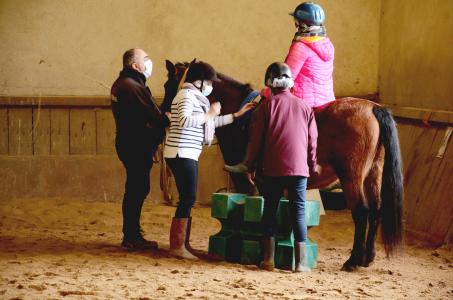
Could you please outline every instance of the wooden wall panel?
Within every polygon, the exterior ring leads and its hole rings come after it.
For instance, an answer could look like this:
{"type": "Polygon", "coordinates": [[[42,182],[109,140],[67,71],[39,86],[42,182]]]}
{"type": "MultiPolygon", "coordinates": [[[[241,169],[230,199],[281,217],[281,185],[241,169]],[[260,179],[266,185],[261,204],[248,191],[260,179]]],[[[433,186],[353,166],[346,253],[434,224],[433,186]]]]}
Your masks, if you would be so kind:
{"type": "Polygon", "coordinates": [[[33,155],[49,155],[50,153],[50,109],[44,109],[38,108],[33,110],[33,155]]]}
{"type": "Polygon", "coordinates": [[[69,109],[50,109],[50,136],[51,134],[50,153],[52,155],[65,155],[69,154],[69,109]]]}
{"type": "Polygon", "coordinates": [[[415,150],[417,154],[410,163],[411,177],[407,176],[406,190],[409,197],[414,201],[408,218],[410,226],[415,230],[420,231],[427,232],[434,217],[434,212],[442,203],[442,199],[434,197],[439,183],[442,179],[439,175],[439,170],[442,165],[442,159],[435,157],[442,141],[443,134],[445,130],[434,128],[426,128],[424,131],[425,138],[422,139],[423,142],[416,143],[415,150]]]}
{"type": "Polygon", "coordinates": [[[92,109],[71,109],[70,112],[70,154],[96,154],[96,120],[95,111],[92,109]]]}
{"type": "Polygon", "coordinates": [[[418,161],[420,158],[420,150],[416,142],[425,135],[426,136],[424,125],[416,125],[412,122],[400,121],[398,124],[398,128],[403,164],[405,187],[405,211],[408,222],[411,222],[413,212],[417,204],[418,194],[418,190],[412,189],[407,189],[414,184],[423,184],[423,178],[416,177],[414,182],[413,177],[418,172],[418,161]]]}
{"type": "Polygon", "coordinates": [[[448,235],[453,223],[453,194],[452,190],[453,184],[453,146],[450,144],[446,151],[441,164],[436,173],[436,178],[431,192],[428,197],[427,201],[436,201],[438,204],[436,208],[432,212],[431,220],[419,229],[425,231],[431,236],[435,236],[437,240],[443,238],[446,243],[450,242],[448,235]]]}
{"type": "Polygon", "coordinates": [[[7,155],[8,153],[8,112],[7,108],[0,108],[0,155],[7,155]]]}
{"type": "Polygon", "coordinates": [[[112,113],[110,109],[100,109],[96,110],[97,140],[97,154],[115,154],[115,124],[114,119],[112,113]]]}
{"type": "Polygon", "coordinates": [[[450,139],[446,139],[448,127],[444,125],[426,125],[421,122],[405,121],[399,120],[398,125],[403,161],[405,180],[405,205],[407,230],[417,236],[438,245],[445,243],[452,226],[453,208],[453,193],[450,189],[453,185],[453,166],[452,162],[453,152],[450,139]],[[444,155],[438,156],[439,151],[442,145],[446,146],[444,155]]]}
{"type": "Polygon", "coordinates": [[[8,112],[9,125],[9,155],[33,155],[32,136],[32,109],[28,108],[22,109],[10,108],[8,112]]]}
{"type": "Polygon", "coordinates": [[[423,131],[423,126],[414,126],[413,122],[408,122],[403,120],[399,120],[397,125],[401,148],[402,157],[406,159],[402,161],[405,166],[409,158],[410,158],[414,155],[414,151],[413,151],[416,141],[413,136],[419,137],[423,131]]]}

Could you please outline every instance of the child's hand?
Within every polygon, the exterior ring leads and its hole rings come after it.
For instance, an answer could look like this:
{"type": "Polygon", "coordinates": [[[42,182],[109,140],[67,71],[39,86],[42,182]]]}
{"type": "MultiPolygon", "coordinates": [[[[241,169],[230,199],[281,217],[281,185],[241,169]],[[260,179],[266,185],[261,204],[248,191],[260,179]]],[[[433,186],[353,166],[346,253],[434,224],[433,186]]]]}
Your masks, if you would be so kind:
{"type": "Polygon", "coordinates": [[[221,106],[220,102],[215,102],[211,104],[209,110],[207,114],[211,116],[212,117],[218,116],[219,115],[221,110],[221,106]]]}
{"type": "Polygon", "coordinates": [[[255,171],[250,171],[252,172],[248,172],[247,175],[248,180],[254,187],[255,185],[254,179],[256,174],[255,171]]]}
{"type": "Polygon", "coordinates": [[[250,102],[252,103],[248,103],[241,108],[238,112],[232,114],[234,118],[238,118],[240,117],[250,110],[255,108],[257,105],[257,103],[255,102],[250,102]]]}
{"type": "Polygon", "coordinates": [[[271,94],[270,88],[268,87],[264,88],[263,88],[260,93],[262,97],[267,99],[270,98],[271,94]]]}
{"type": "Polygon", "coordinates": [[[310,173],[310,174],[316,176],[314,177],[318,177],[320,176],[322,171],[322,167],[318,164],[317,164],[311,168],[310,173]]]}

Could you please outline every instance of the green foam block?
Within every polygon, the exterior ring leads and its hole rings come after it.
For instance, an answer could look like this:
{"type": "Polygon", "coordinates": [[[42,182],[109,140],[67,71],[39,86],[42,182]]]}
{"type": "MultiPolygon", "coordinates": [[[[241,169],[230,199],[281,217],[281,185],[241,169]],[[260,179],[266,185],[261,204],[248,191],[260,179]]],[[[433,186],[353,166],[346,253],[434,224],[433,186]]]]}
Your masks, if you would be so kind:
{"type": "Polygon", "coordinates": [[[231,214],[236,210],[237,210],[239,206],[243,207],[245,200],[246,195],[242,194],[232,193],[213,193],[211,200],[211,217],[219,219],[228,219],[231,214]]]}
{"type": "MultiPolygon", "coordinates": [[[[209,253],[220,258],[230,262],[239,262],[243,264],[257,264],[261,258],[261,251],[260,242],[262,238],[260,223],[263,215],[264,205],[264,199],[260,196],[247,196],[243,194],[227,193],[214,193],[212,196],[212,203],[211,216],[218,219],[221,223],[222,228],[219,233],[215,234],[209,238],[209,253]]],[[[283,269],[294,269],[294,238],[292,233],[289,203],[289,200],[282,198],[280,201],[277,213],[277,224],[278,226],[276,236],[277,242],[275,259],[276,267],[283,269]]],[[[320,219],[320,202],[307,199],[305,208],[307,227],[310,228],[319,225],[320,219]]],[[[316,267],[318,249],[318,245],[307,239],[307,251],[309,266],[312,268],[316,267]]]]}
{"type": "Polygon", "coordinates": [[[260,222],[263,214],[264,205],[264,201],[263,197],[259,196],[250,196],[245,199],[244,214],[244,221],[249,222],[260,222]]]}
{"type": "Polygon", "coordinates": [[[240,263],[243,264],[258,264],[261,257],[261,250],[260,241],[258,240],[243,239],[241,247],[241,255],[240,253],[241,258],[240,263]]]}
{"type": "Polygon", "coordinates": [[[208,253],[213,256],[217,258],[225,260],[231,262],[240,262],[240,252],[242,240],[240,234],[236,232],[222,232],[222,231],[217,234],[210,236],[209,240],[209,244],[208,253]]]}

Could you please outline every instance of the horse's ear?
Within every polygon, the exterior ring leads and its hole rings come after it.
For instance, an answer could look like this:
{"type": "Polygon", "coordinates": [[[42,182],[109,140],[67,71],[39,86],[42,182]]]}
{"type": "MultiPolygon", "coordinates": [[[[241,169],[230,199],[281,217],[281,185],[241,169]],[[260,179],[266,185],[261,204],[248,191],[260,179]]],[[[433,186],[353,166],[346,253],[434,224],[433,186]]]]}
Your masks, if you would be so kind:
{"type": "Polygon", "coordinates": [[[189,63],[189,67],[193,65],[196,61],[196,58],[195,58],[189,63]]]}
{"type": "Polygon", "coordinates": [[[170,61],[169,60],[165,60],[166,64],[166,68],[169,74],[175,74],[175,68],[174,64],[170,61]]]}

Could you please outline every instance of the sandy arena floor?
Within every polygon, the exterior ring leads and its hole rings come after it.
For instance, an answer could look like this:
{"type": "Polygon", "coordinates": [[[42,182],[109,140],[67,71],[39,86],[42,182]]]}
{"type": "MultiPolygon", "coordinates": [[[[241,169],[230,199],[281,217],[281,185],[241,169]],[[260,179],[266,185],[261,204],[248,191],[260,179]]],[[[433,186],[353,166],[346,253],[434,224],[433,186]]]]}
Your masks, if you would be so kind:
{"type": "MultiPolygon", "coordinates": [[[[146,203],[143,212],[143,224],[148,238],[155,238],[163,249],[155,253],[129,253],[119,247],[121,236],[120,203],[87,202],[76,199],[18,199],[2,203],[0,209],[0,299],[231,299],[355,299],[359,298],[406,299],[453,299],[453,251],[449,249],[430,249],[411,245],[406,247],[404,254],[391,260],[386,260],[380,245],[376,262],[369,268],[362,268],[354,273],[341,272],[340,268],[348,256],[352,242],[353,228],[349,212],[330,212],[321,218],[321,226],[310,230],[309,237],[320,245],[318,268],[308,274],[296,274],[286,271],[265,272],[251,266],[200,261],[192,262],[172,258],[167,255],[169,226],[174,208],[146,203]]],[[[217,221],[210,218],[210,210],[206,208],[194,209],[194,223],[192,244],[200,249],[207,249],[209,235],[216,233],[220,227],[217,221]]]]}

